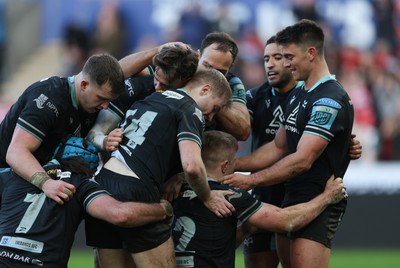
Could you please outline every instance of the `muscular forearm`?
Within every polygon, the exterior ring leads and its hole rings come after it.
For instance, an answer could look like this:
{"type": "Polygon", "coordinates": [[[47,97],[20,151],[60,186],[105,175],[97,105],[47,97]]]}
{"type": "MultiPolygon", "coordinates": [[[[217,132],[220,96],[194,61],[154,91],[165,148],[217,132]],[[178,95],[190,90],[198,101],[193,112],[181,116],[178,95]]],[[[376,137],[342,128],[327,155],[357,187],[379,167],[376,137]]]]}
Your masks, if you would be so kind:
{"type": "Polygon", "coordinates": [[[270,166],[276,162],[284,157],[287,153],[286,151],[282,150],[276,146],[273,141],[266,144],[256,150],[250,154],[239,158],[235,162],[235,170],[238,171],[251,172],[255,172],[263,169],[270,166]]]}
{"type": "Polygon", "coordinates": [[[270,167],[259,171],[250,175],[250,178],[254,187],[257,186],[265,186],[272,185],[283,182],[300,174],[306,171],[310,168],[312,163],[307,161],[296,153],[287,156],[280,160],[270,167]]]}
{"type": "Polygon", "coordinates": [[[237,107],[238,104],[232,104],[232,105],[221,110],[216,116],[216,118],[223,130],[233,135],[236,139],[244,141],[249,137],[251,129],[250,122],[250,117],[245,106],[241,107],[237,107]]]}
{"type": "Polygon", "coordinates": [[[288,207],[282,210],[282,214],[286,216],[284,220],[285,224],[284,229],[286,232],[290,232],[295,231],[302,228],[308,224],[318,216],[330,204],[330,200],[328,196],[324,194],[321,194],[310,201],[306,203],[303,203],[288,207]]]}
{"type": "Polygon", "coordinates": [[[46,178],[49,179],[45,171],[42,166],[32,154],[29,150],[26,150],[18,148],[11,149],[11,147],[7,155],[7,162],[17,175],[41,189],[41,188],[45,181],[42,180],[46,178]],[[42,179],[38,178],[41,177],[42,179]]]}
{"type": "Polygon", "coordinates": [[[135,53],[129,55],[121,59],[119,62],[122,68],[124,75],[125,78],[128,78],[138,73],[143,70],[146,66],[150,65],[153,57],[159,52],[159,48],[158,47],[147,50],[135,53]]]}

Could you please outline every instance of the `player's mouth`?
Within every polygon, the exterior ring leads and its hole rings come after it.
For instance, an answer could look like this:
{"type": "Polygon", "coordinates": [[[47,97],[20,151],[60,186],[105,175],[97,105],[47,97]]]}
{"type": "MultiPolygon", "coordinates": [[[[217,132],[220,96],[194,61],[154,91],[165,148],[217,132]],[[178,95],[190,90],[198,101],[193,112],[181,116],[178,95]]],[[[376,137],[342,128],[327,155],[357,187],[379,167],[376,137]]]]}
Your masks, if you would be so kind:
{"type": "Polygon", "coordinates": [[[271,71],[267,73],[268,79],[272,79],[271,80],[275,78],[275,77],[279,75],[280,74],[274,71],[271,71]]]}

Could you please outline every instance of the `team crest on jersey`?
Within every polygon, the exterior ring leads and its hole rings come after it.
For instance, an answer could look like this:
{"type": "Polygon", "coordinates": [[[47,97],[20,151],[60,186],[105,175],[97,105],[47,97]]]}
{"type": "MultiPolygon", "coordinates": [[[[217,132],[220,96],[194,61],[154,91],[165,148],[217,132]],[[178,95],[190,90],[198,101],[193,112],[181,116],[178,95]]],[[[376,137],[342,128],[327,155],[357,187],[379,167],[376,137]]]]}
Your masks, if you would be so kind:
{"type": "Polygon", "coordinates": [[[48,98],[46,95],[42,94],[40,96],[33,100],[35,102],[38,109],[43,109],[44,107],[45,102],[49,99],[48,98]]]}
{"type": "Polygon", "coordinates": [[[293,96],[292,99],[291,99],[289,104],[292,104],[296,98],[296,96],[293,96]]]}
{"type": "Polygon", "coordinates": [[[183,99],[181,98],[185,97],[177,92],[168,90],[162,93],[162,94],[168,98],[179,99],[183,99]]]}

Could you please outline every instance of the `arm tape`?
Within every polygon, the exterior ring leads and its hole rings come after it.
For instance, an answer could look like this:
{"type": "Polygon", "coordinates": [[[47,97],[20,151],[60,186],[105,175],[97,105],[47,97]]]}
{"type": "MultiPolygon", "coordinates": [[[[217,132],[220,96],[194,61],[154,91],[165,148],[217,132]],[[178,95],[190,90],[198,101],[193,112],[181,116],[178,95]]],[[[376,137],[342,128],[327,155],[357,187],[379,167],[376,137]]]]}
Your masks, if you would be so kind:
{"type": "Polygon", "coordinates": [[[31,177],[30,181],[31,183],[32,184],[39,188],[40,189],[42,189],[43,184],[48,180],[51,179],[47,174],[46,172],[37,172],[31,177]]]}

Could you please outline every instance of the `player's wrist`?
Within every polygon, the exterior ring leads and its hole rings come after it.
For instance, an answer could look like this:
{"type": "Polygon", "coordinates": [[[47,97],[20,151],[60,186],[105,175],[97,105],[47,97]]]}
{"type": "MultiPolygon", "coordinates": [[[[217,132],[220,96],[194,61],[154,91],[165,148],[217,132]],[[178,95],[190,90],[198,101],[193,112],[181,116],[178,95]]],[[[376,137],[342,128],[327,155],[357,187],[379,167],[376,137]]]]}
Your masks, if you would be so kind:
{"type": "Polygon", "coordinates": [[[51,179],[46,172],[37,172],[31,177],[30,182],[37,187],[42,190],[44,184],[50,179],[51,179]]]}

